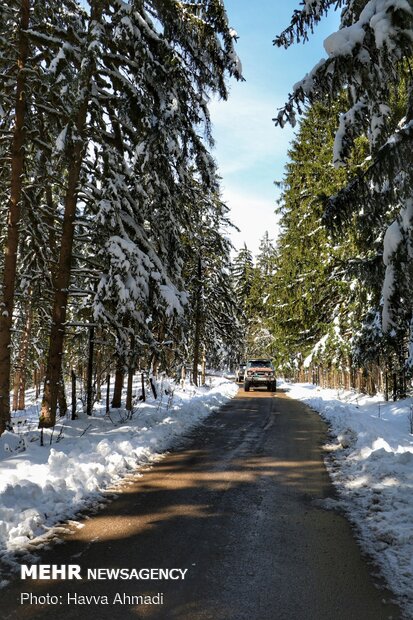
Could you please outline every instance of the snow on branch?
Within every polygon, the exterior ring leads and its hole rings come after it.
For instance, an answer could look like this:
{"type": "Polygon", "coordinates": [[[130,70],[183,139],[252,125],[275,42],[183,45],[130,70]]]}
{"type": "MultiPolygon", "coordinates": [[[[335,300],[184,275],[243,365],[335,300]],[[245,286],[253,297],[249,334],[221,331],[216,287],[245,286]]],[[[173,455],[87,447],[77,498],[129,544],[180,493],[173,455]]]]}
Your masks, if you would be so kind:
{"type": "Polygon", "coordinates": [[[338,229],[344,222],[348,222],[354,213],[362,206],[374,208],[377,201],[379,210],[385,204],[395,203],[409,193],[409,188],[413,182],[413,172],[405,166],[406,158],[411,156],[413,133],[413,120],[397,130],[380,149],[369,166],[356,177],[341,191],[327,200],[325,207],[324,220],[330,229],[338,229]],[[389,182],[389,177],[394,180],[389,182]]]}
{"type": "Polygon", "coordinates": [[[273,42],[275,46],[287,48],[295,42],[308,41],[308,31],[314,32],[314,26],[320,22],[323,16],[327,14],[331,6],[336,10],[344,4],[344,0],[304,0],[300,3],[304,6],[301,10],[295,10],[292,17],[290,26],[281,33],[273,42]]]}
{"type": "MultiPolygon", "coordinates": [[[[387,92],[387,83],[391,77],[395,77],[398,63],[413,52],[413,8],[408,0],[369,0],[358,16],[348,8],[343,12],[340,29],[326,38],[324,45],[328,57],[321,60],[302,80],[295,84],[287,102],[274,120],[277,125],[284,126],[287,122],[294,126],[296,111],[300,114],[304,111],[304,104],[328,97],[337,97],[343,90],[347,90],[350,100],[355,104],[364,97],[378,104],[372,106],[370,112],[378,118],[378,123],[373,124],[372,136],[377,138],[377,128],[382,126],[382,121],[377,112],[384,103],[383,93],[387,92]],[[353,23],[347,23],[350,14],[353,23]]],[[[313,14],[307,15],[306,10],[295,13],[290,28],[277,38],[274,44],[287,46],[293,42],[295,29],[295,38],[306,38],[308,30],[312,30],[313,21],[332,6],[331,2],[309,2],[317,11],[313,14]]]]}

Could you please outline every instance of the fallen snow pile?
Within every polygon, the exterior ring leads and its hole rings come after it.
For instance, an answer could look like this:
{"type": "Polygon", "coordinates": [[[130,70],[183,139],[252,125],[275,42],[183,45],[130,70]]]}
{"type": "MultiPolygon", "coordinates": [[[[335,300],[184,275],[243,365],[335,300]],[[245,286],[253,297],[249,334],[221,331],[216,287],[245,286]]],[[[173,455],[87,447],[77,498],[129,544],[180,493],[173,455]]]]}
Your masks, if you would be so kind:
{"type": "Polygon", "coordinates": [[[378,565],[393,592],[401,598],[409,616],[413,618],[413,436],[412,432],[413,416],[413,399],[385,403],[381,397],[367,397],[353,392],[322,389],[310,384],[285,385],[291,397],[302,401],[321,414],[330,426],[333,439],[325,448],[328,452],[326,463],[332,480],[339,493],[338,508],[344,509],[348,518],[355,525],[362,546],[378,565]]]}
{"type": "Polygon", "coordinates": [[[24,412],[20,412],[13,420],[15,432],[5,432],[0,438],[0,558],[12,567],[14,552],[29,551],[39,545],[39,535],[47,541],[48,533],[57,522],[73,518],[81,509],[101,503],[104,490],[138,467],[159,458],[159,454],[172,447],[175,440],[236,394],[237,385],[222,378],[211,378],[209,387],[196,388],[189,386],[184,390],[169,381],[160,386],[159,397],[137,405],[130,421],[122,409],[111,411],[110,417],[105,416],[103,405],[95,406],[92,417],[83,415],[77,420],[60,419],[54,430],[45,430],[42,447],[38,428],[38,405],[34,404],[24,412]]]}

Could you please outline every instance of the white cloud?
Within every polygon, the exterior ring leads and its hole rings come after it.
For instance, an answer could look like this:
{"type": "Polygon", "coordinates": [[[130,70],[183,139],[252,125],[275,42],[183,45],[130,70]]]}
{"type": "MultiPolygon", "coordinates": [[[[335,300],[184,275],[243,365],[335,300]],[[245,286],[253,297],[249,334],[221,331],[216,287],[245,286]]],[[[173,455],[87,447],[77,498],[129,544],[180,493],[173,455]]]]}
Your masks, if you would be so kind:
{"type": "Polygon", "coordinates": [[[274,199],[258,196],[254,193],[243,192],[233,188],[229,187],[223,189],[223,200],[231,209],[230,219],[240,230],[240,232],[232,231],[230,236],[233,244],[238,251],[245,243],[255,256],[258,252],[260,241],[267,230],[271,239],[275,239],[278,234],[278,227],[277,218],[274,212],[276,207],[276,194],[274,190],[274,199]]]}
{"type": "Polygon", "coordinates": [[[273,240],[278,234],[278,226],[275,214],[276,202],[279,193],[274,185],[274,180],[281,180],[290,142],[293,136],[293,130],[288,127],[282,130],[274,125],[273,119],[283,102],[274,92],[258,90],[251,83],[238,83],[233,85],[228,101],[211,100],[209,107],[213,125],[212,130],[216,145],[212,153],[217,160],[219,173],[222,178],[222,188],[223,198],[231,210],[231,219],[241,232],[231,232],[232,243],[238,250],[245,243],[255,256],[258,252],[260,241],[267,230],[273,240]]]}
{"type": "Polygon", "coordinates": [[[217,159],[221,175],[226,176],[252,169],[261,164],[267,167],[270,165],[281,170],[284,163],[289,144],[294,132],[288,127],[282,130],[274,125],[273,118],[276,114],[278,104],[275,99],[253,94],[247,90],[243,84],[236,84],[228,101],[222,101],[212,100],[209,106],[213,125],[213,135],[217,144],[213,154],[217,159]]]}

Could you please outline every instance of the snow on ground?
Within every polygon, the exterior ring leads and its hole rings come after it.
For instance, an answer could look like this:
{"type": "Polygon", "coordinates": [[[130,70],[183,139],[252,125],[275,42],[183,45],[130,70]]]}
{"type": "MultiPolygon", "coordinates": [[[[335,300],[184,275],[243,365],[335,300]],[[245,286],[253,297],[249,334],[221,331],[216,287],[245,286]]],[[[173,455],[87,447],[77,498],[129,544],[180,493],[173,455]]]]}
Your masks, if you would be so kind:
{"type": "MultiPolygon", "coordinates": [[[[26,560],[33,550],[46,543],[56,531],[54,527],[57,523],[75,518],[81,509],[100,505],[105,497],[104,492],[138,467],[154,461],[185,433],[236,394],[238,386],[222,377],[208,378],[209,386],[198,388],[186,385],[184,389],[166,379],[158,383],[158,399],[148,398],[146,404],[138,400],[134,408],[132,418],[128,419],[124,409],[111,409],[110,416],[105,416],[104,403],[96,404],[91,417],[81,413],[76,421],[61,417],[53,430],[45,430],[41,447],[38,426],[39,403],[34,403],[25,410],[14,415],[13,422],[14,432],[4,432],[0,438],[0,558],[10,571],[18,567],[15,554],[25,554],[26,560]]],[[[0,575],[0,585],[7,584],[6,575],[0,575]]]]}
{"type": "MultiPolygon", "coordinates": [[[[132,419],[127,419],[125,410],[112,410],[109,418],[105,415],[103,403],[96,405],[91,418],[81,413],[78,420],[60,419],[54,430],[45,430],[42,447],[37,426],[39,404],[35,403],[14,417],[14,433],[6,432],[0,438],[0,559],[11,570],[18,565],[15,557],[31,558],[30,554],[56,534],[56,523],[75,518],[82,509],[100,505],[106,498],[105,492],[138,467],[155,461],[161,453],[170,448],[191,428],[234,395],[238,389],[235,383],[222,376],[211,379],[211,385],[203,388],[186,386],[185,390],[167,380],[158,384],[160,398],[135,405],[132,419]]],[[[413,399],[386,403],[379,397],[369,398],[356,393],[322,389],[308,384],[282,384],[291,397],[301,400],[320,413],[331,427],[331,442],[325,446],[327,467],[338,492],[338,500],[328,500],[326,507],[342,509],[356,527],[362,547],[373,557],[390,587],[404,602],[409,617],[413,617],[413,436],[412,431],[413,399]]],[[[3,575],[3,584],[7,583],[7,575],[3,575]]]]}
{"type": "Polygon", "coordinates": [[[342,509],[355,527],[362,547],[374,559],[391,590],[401,599],[409,618],[413,618],[413,411],[413,398],[392,402],[385,402],[381,396],[367,397],[350,391],[321,389],[311,384],[282,384],[291,397],[302,401],[321,414],[330,426],[332,442],[326,445],[326,463],[332,480],[338,492],[338,501],[327,501],[327,507],[342,509]]]}

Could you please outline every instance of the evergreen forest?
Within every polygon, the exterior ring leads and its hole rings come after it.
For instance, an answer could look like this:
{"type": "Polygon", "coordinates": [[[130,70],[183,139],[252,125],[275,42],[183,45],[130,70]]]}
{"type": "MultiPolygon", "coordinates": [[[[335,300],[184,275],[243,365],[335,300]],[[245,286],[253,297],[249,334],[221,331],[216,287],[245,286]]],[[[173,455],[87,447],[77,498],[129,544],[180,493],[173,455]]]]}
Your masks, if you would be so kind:
{"type": "Polygon", "coordinates": [[[283,178],[276,179],[281,195],[275,207],[280,231],[274,242],[276,222],[269,222],[257,257],[245,246],[233,256],[229,210],[221,196],[219,175],[211,152],[213,141],[208,105],[211,96],[227,99],[229,81],[243,79],[236,51],[236,33],[230,28],[222,0],[184,3],[178,0],[92,0],[88,2],[12,0],[0,7],[0,241],[0,432],[9,427],[12,411],[24,409],[26,388],[33,387],[41,400],[39,426],[53,428],[57,416],[67,415],[67,386],[82,381],[88,414],[108,381],[114,381],[112,407],[120,407],[123,386],[137,373],[179,377],[188,372],[195,384],[204,381],[205,366],[230,369],[250,355],[272,357],[280,375],[397,398],[405,396],[413,369],[413,170],[411,164],[413,128],[413,8],[411,2],[396,0],[302,0],[289,26],[273,40],[275,46],[286,47],[307,39],[323,16],[334,9],[341,12],[340,29],[326,40],[327,57],[287,93],[285,106],[275,113],[275,124],[297,126],[283,178]]]}
{"type": "Polygon", "coordinates": [[[92,0],[88,3],[13,0],[0,8],[0,173],[1,219],[0,430],[8,426],[12,409],[24,409],[25,390],[33,384],[41,396],[40,427],[51,427],[67,410],[66,385],[70,377],[84,381],[88,412],[107,377],[115,376],[112,406],[119,406],[124,378],[137,370],[174,372],[183,364],[196,369],[192,380],[198,381],[197,367],[207,347],[211,362],[220,364],[223,350],[230,358],[235,340],[234,305],[230,294],[229,273],[228,209],[221,201],[216,167],[210,152],[212,140],[207,102],[212,95],[227,98],[226,78],[241,79],[239,62],[234,49],[235,34],[228,25],[225,9],[219,0],[187,4],[174,0],[135,2],[92,0]]]}
{"type": "Polygon", "coordinates": [[[294,13],[290,25],[274,39],[274,45],[285,48],[307,40],[324,16],[335,9],[341,12],[340,28],[324,42],[328,57],[296,84],[274,119],[280,127],[289,124],[297,128],[283,178],[278,180],[280,195],[277,211],[280,229],[275,243],[264,237],[255,265],[246,247],[238,253],[234,268],[236,286],[245,315],[248,348],[272,357],[281,373],[289,377],[335,388],[351,388],[374,395],[378,391],[394,399],[405,396],[411,379],[413,366],[412,245],[412,194],[411,157],[413,87],[411,64],[413,41],[413,8],[410,2],[303,0],[294,13]]]}

